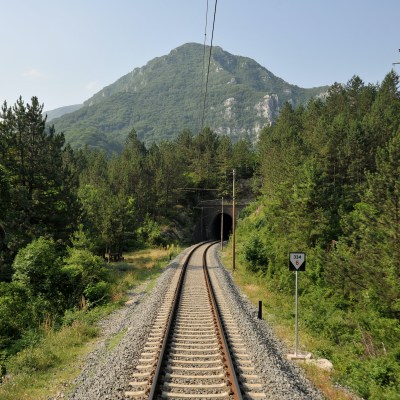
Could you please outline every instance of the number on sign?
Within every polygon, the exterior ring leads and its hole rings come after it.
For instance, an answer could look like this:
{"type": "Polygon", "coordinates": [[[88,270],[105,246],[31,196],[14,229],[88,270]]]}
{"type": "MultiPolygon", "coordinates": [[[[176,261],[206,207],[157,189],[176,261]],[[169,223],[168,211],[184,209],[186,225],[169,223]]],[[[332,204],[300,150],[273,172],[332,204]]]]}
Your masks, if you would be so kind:
{"type": "Polygon", "coordinates": [[[306,257],[305,253],[301,252],[297,253],[290,253],[289,258],[289,270],[294,271],[305,271],[306,257]]]}

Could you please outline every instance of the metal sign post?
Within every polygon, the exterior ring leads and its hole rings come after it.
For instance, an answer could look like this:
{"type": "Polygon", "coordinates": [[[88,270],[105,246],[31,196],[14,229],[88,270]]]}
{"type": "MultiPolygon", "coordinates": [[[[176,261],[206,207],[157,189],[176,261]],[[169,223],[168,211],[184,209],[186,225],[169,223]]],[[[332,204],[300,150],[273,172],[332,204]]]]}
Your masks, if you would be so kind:
{"type": "Polygon", "coordinates": [[[235,169],[233,169],[233,184],[232,213],[232,268],[234,272],[235,270],[235,223],[235,169]]]}
{"type": "Polygon", "coordinates": [[[298,335],[298,271],[305,271],[306,257],[305,253],[289,253],[289,271],[295,271],[295,351],[294,356],[297,357],[298,355],[298,342],[299,344],[298,335]]]}
{"type": "Polygon", "coordinates": [[[221,251],[223,248],[223,231],[224,231],[223,227],[223,223],[224,217],[223,218],[224,210],[224,197],[222,197],[221,204],[221,251]]]}
{"type": "Polygon", "coordinates": [[[295,355],[297,358],[298,352],[298,341],[299,343],[298,336],[298,272],[296,269],[295,276],[296,283],[295,306],[295,355]]]}

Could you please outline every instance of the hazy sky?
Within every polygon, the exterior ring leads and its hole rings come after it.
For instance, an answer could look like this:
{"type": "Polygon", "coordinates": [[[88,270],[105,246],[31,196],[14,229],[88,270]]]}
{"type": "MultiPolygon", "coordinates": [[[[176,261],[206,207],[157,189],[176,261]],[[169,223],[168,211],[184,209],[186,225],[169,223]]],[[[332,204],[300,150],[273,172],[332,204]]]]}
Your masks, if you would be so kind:
{"type": "MultiPolygon", "coordinates": [[[[105,86],[110,84],[133,69],[144,65],[153,58],[167,54],[173,49],[187,42],[203,43],[207,0],[0,0],[0,102],[14,103],[21,94],[26,102],[35,94],[44,105],[46,110],[82,102],[105,86]]],[[[379,83],[391,69],[393,62],[400,61],[400,0],[218,0],[214,37],[214,44],[233,54],[250,57],[287,82],[303,87],[310,87],[347,81],[356,73],[366,82],[379,83]]],[[[207,43],[210,43],[212,22],[215,0],[209,0],[207,43]]],[[[400,65],[394,69],[400,74],[400,65]]]]}

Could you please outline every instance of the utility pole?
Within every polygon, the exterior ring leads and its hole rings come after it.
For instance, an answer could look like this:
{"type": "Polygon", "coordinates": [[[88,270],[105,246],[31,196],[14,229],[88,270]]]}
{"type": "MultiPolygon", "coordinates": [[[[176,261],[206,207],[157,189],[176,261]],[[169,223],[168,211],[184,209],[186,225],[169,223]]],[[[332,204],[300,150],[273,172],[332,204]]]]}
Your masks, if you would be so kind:
{"type": "Polygon", "coordinates": [[[221,204],[221,252],[223,248],[223,231],[224,231],[223,227],[223,223],[224,207],[224,197],[222,197],[221,204]]]}
{"type": "Polygon", "coordinates": [[[232,268],[234,272],[235,270],[235,169],[233,169],[233,193],[232,212],[233,216],[232,214],[232,268]]]}

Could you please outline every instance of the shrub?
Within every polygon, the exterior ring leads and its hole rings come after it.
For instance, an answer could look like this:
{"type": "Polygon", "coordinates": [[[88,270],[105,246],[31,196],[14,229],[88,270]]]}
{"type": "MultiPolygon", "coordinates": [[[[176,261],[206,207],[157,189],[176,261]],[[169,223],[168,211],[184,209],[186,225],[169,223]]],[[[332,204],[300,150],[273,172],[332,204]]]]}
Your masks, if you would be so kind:
{"type": "Polygon", "coordinates": [[[86,310],[82,309],[74,308],[75,309],[70,309],[66,310],[62,319],[62,325],[65,326],[70,326],[77,320],[83,319],[85,315],[86,310]]]}
{"type": "Polygon", "coordinates": [[[0,282],[0,349],[8,346],[15,340],[20,338],[23,332],[33,326],[36,322],[33,315],[32,316],[31,307],[32,303],[28,301],[29,298],[27,290],[23,285],[14,282],[8,283],[0,282]]]}
{"type": "Polygon", "coordinates": [[[33,296],[41,295],[46,299],[50,300],[50,303],[54,305],[60,297],[59,289],[62,281],[61,264],[61,260],[58,254],[57,247],[53,240],[41,236],[40,238],[33,241],[24,248],[20,250],[15,258],[13,265],[14,270],[13,281],[23,284],[33,296]]]}
{"type": "Polygon", "coordinates": [[[110,295],[110,284],[106,282],[102,281],[96,283],[87,285],[87,286],[84,291],[85,296],[90,303],[100,303],[104,302],[109,299],[110,295]]]}
{"type": "Polygon", "coordinates": [[[162,236],[162,232],[160,226],[156,221],[152,220],[150,216],[146,214],[146,217],[141,227],[137,231],[138,236],[143,244],[153,246],[165,245],[164,240],[162,236]]]}
{"type": "MultiPolygon", "coordinates": [[[[101,258],[92,254],[89,250],[82,249],[70,248],[68,251],[68,255],[64,260],[64,265],[62,270],[66,277],[66,293],[68,293],[68,300],[70,307],[78,305],[81,300],[83,294],[86,296],[86,290],[89,294],[95,289],[87,289],[105,280],[107,276],[107,271],[101,258]]],[[[99,297],[93,296],[97,300],[105,294],[99,297]]],[[[100,285],[97,291],[100,291],[100,285]]]]}
{"type": "Polygon", "coordinates": [[[398,364],[390,357],[382,357],[366,359],[362,361],[349,360],[343,361],[340,372],[342,382],[347,385],[355,389],[364,399],[380,399],[384,400],[394,399],[393,395],[399,388],[400,384],[399,380],[400,368],[398,364]]]}
{"type": "Polygon", "coordinates": [[[259,271],[266,272],[268,268],[269,261],[266,249],[264,245],[260,239],[255,236],[253,236],[245,243],[243,252],[247,267],[247,268],[253,272],[257,272],[259,271]]]}

